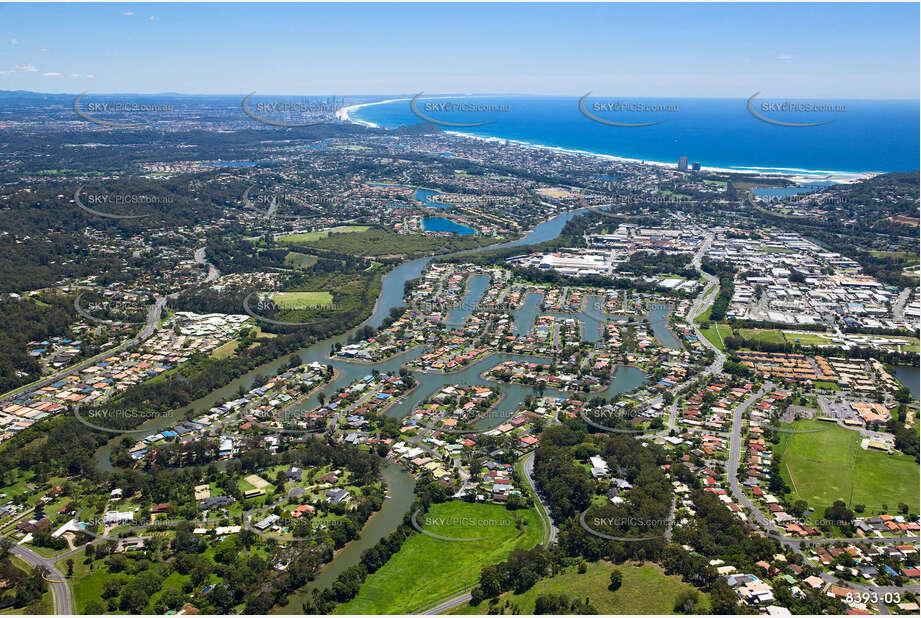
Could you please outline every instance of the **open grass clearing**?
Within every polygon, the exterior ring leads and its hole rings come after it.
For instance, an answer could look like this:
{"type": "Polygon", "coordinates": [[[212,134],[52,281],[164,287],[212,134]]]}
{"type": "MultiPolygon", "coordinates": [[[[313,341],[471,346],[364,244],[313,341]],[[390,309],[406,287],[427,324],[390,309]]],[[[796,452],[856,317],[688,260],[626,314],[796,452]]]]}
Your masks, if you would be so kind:
{"type": "Polygon", "coordinates": [[[453,538],[475,538],[483,540],[469,541],[447,541],[419,533],[409,538],[398,552],[377,572],[369,576],[354,599],[336,608],[336,614],[390,614],[409,613],[476,584],[482,567],[504,561],[514,548],[532,548],[539,543],[543,534],[543,527],[534,509],[511,511],[500,505],[451,501],[433,505],[425,516],[419,515],[419,524],[432,533],[453,538]],[[463,521],[490,522],[482,525],[458,523],[463,521]],[[515,517],[521,517],[522,530],[516,526],[515,517]]]}
{"type": "Polygon", "coordinates": [[[321,239],[326,238],[332,233],[338,234],[362,232],[369,230],[371,226],[354,225],[356,226],[339,226],[323,230],[294,234],[280,237],[276,240],[280,242],[287,242],[294,243],[315,241],[321,239]]]}
{"type": "Polygon", "coordinates": [[[331,293],[327,291],[310,291],[308,292],[278,292],[271,294],[270,298],[279,308],[292,310],[309,308],[319,306],[327,306],[332,305],[333,297],[331,293]]]}
{"type": "Polygon", "coordinates": [[[313,255],[295,252],[291,251],[285,257],[284,262],[286,266],[297,268],[309,268],[316,264],[318,260],[317,256],[313,255]]]}
{"type": "MultiPolygon", "coordinates": [[[[579,574],[577,568],[573,567],[558,575],[540,580],[529,590],[520,595],[509,591],[501,595],[498,606],[504,608],[506,601],[521,614],[534,614],[536,597],[546,594],[558,595],[563,594],[583,600],[588,598],[590,603],[599,613],[612,615],[673,614],[676,597],[683,591],[693,589],[691,585],[684,583],[678,575],[665,575],[661,567],[653,563],[646,563],[640,566],[630,563],[615,566],[607,562],[588,563],[585,574],[579,574]],[[621,588],[613,592],[608,589],[611,573],[615,568],[623,574],[621,588]]],[[[469,603],[445,612],[453,614],[488,614],[490,605],[487,600],[473,607],[469,603]]],[[[698,613],[706,614],[709,610],[709,596],[699,591],[698,613]]],[[[507,614],[513,613],[513,609],[505,609],[507,614]]]]}

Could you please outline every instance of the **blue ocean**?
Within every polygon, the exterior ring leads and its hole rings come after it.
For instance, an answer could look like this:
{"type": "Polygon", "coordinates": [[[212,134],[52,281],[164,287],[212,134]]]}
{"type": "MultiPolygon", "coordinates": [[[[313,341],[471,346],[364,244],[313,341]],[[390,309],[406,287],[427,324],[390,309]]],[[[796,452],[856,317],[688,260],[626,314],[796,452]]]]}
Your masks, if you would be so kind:
{"type": "MultiPolygon", "coordinates": [[[[658,123],[647,126],[615,126],[589,118],[579,108],[580,97],[499,96],[456,96],[420,97],[415,106],[419,113],[442,122],[465,124],[489,122],[479,127],[441,126],[445,130],[483,138],[495,138],[539,146],[606,155],[651,162],[676,163],[679,157],[688,157],[689,163],[698,162],[704,167],[793,174],[832,175],[835,180],[863,173],[918,170],[919,164],[919,100],[824,100],[794,101],[759,95],[752,103],[753,110],[770,121],[759,119],[749,111],[747,99],[661,99],[591,96],[582,103],[585,110],[597,119],[624,124],[658,123]],[[826,122],[819,126],[798,127],[784,126],[770,122],[805,123],[826,122]],[[801,109],[805,103],[821,109],[801,109]]],[[[388,128],[424,122],[411,108],[409,99],[361,107],[349,114],[352,120],[388,128]]]]}

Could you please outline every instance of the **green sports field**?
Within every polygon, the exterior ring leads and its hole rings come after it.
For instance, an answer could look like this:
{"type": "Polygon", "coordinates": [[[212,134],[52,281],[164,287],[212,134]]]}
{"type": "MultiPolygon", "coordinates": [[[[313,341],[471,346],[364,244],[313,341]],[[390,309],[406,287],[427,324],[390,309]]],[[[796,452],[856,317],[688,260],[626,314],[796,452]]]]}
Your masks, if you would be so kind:
{"type": "Polygon", "coordinates": [[[819,334],[791,332],[784,332],[784,336],[786,340],[792,343],[798,342],[802,345],[831,345],[830,339],[826,336],[819,334]]]}
{"type": "Polygon", "coordinates": [[[449,541],[418,533],[409,538],[398,552],[378,571],[367,578],[355,599],[338,607],[336,614],[390,614],[409,613],[476,584],[482,567],[504,561],[514,548],[532,548],[539,543],[543,533],[541,523],[534,509],[511,511],[500,505],[452,501],[432,506],[426,515],[420,515],[418,520],[423,529],[445,537],[483,539],[475,541],[449,541]],[[481,525],[446,523],[439,525],[434,521],[439,518],[490,523],[481,525]],[[523,529],[519,531],[515,524],[516,515],[522,519],[523,529]]]}
{"type": "Polygon", "coordinates": [[[821,432],[783,435],[777,450],[781,455],[781,471],[785,479],[797,495],[818,511],[841,498],[852,508],[856,503],[865,505],[869,514],[879,511],[885,503],[893,513],[899,503],[908,504],[912,513],[919,513],[919,470],[913,459],[903,454],[889,455],[881,451],[860,449],[860,433],[825,422],[800,420],[790,427],[800,430],[825,429],[821,432]]]}
{"type": "Polygon", "coordinates": [[[778,330],[762,329],[740,329],[739,331],[740,335],[744,338],[753,340],[780,344],[785,342],[784,333],[778,330]]]}
{"type": "Polygon", "coordinates": [[[277,238],[279,242],[288,242],[293,243],[313,241],[328,237],[330,233],[348,233],[363,232],[368,230],[371,226],[354,225],[356,226],[339,226],[325,230],[289,235],[277,238]]]}
{"type": "Polygon", "coordinates": [[[271,294],[270,298],[274,302],[282,309],[303,309],[318,306],[327,306],[332,304],[333,300],[332,294],[327,291],[315,291],[313,292],[279,292],[271,294]]]}

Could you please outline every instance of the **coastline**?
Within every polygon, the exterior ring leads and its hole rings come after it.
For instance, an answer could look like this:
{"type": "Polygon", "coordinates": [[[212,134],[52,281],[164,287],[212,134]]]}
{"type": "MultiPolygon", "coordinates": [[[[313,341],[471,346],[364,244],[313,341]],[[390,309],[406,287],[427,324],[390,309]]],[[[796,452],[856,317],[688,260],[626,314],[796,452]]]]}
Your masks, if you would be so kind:
{"type": "MultiPolygon", "coordinates": [[[[702,171],[721,173],[742,174],[770,177],[779,177],[798,184],[806,184],[818,181],[831,181],[837,184],[851,184],[880,175],[886,172],[857,172],[837,170],[810,170],[799,168],[786,168],[741,165],[734,167],[701,166],[702,171]]],[[[474,139],[486,142],[507,142],[518,146],[602,159],[615,162],[655,166],[668,169],[677,169],[677,163],[631,158],[577,149],[553,146],[520,140],[476,135],[459,131],[445,130],[445,134],[474,139]]],[[[371,128],[383,128],[376,123],[355,118],[352,114],[362,108],[371,106],[412,100],[408,97],[357,104],[343,108],[336,112],[337,119],[371,128]]],[[[426,98],[445,98],[435,96],[426,98]]]]}

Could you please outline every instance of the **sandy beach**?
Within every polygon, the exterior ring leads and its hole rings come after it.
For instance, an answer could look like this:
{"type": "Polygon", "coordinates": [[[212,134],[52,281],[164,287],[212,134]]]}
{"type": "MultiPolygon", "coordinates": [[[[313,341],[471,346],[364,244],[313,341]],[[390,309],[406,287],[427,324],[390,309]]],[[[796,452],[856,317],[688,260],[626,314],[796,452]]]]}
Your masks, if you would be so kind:
{"type": "MultiPolygon", "coordinates": [[[[884,172],[852,172],[828,170],[809,170],[794,168],[787,169],[744,166],[733,168],[702,166],[703,171],[722,173],[744,174],[784,178],[798,184],[802,184],[820,181],[829,181],[840,184],[855,183],[883,173],[884,172]]],[[[519,140],[488,136],[475,135],[458,131],[444,131],[447,134],[489,142],[506,142],[522,147],[541,149],[582,156],[600,158],[605,160],[631,164],[651,165],[671,169],[677,169],[677,163],[636,159],[575,149],[537,144],[519,140]]],[[[353,105],[340,109],[336,114],[338,119],[371,128],[380,128],[378,124],[352,117],[352,113],[364,107],[403,101],[410,101],[411,97],[402,97],[353,105]]],[[[445,98],[433,96],[425,98],[445,98]]]]}
{"type": "Polygon", "coordinates": [[[350,114],[364,107],[384,104],[402,101],[407,101],[412,100],[409,98],[396,98],[354,105],[348,106],[337,110],[336,115],[337,119],[372,128],[380,128],[376,123],[351,118],[350,114]]]}

